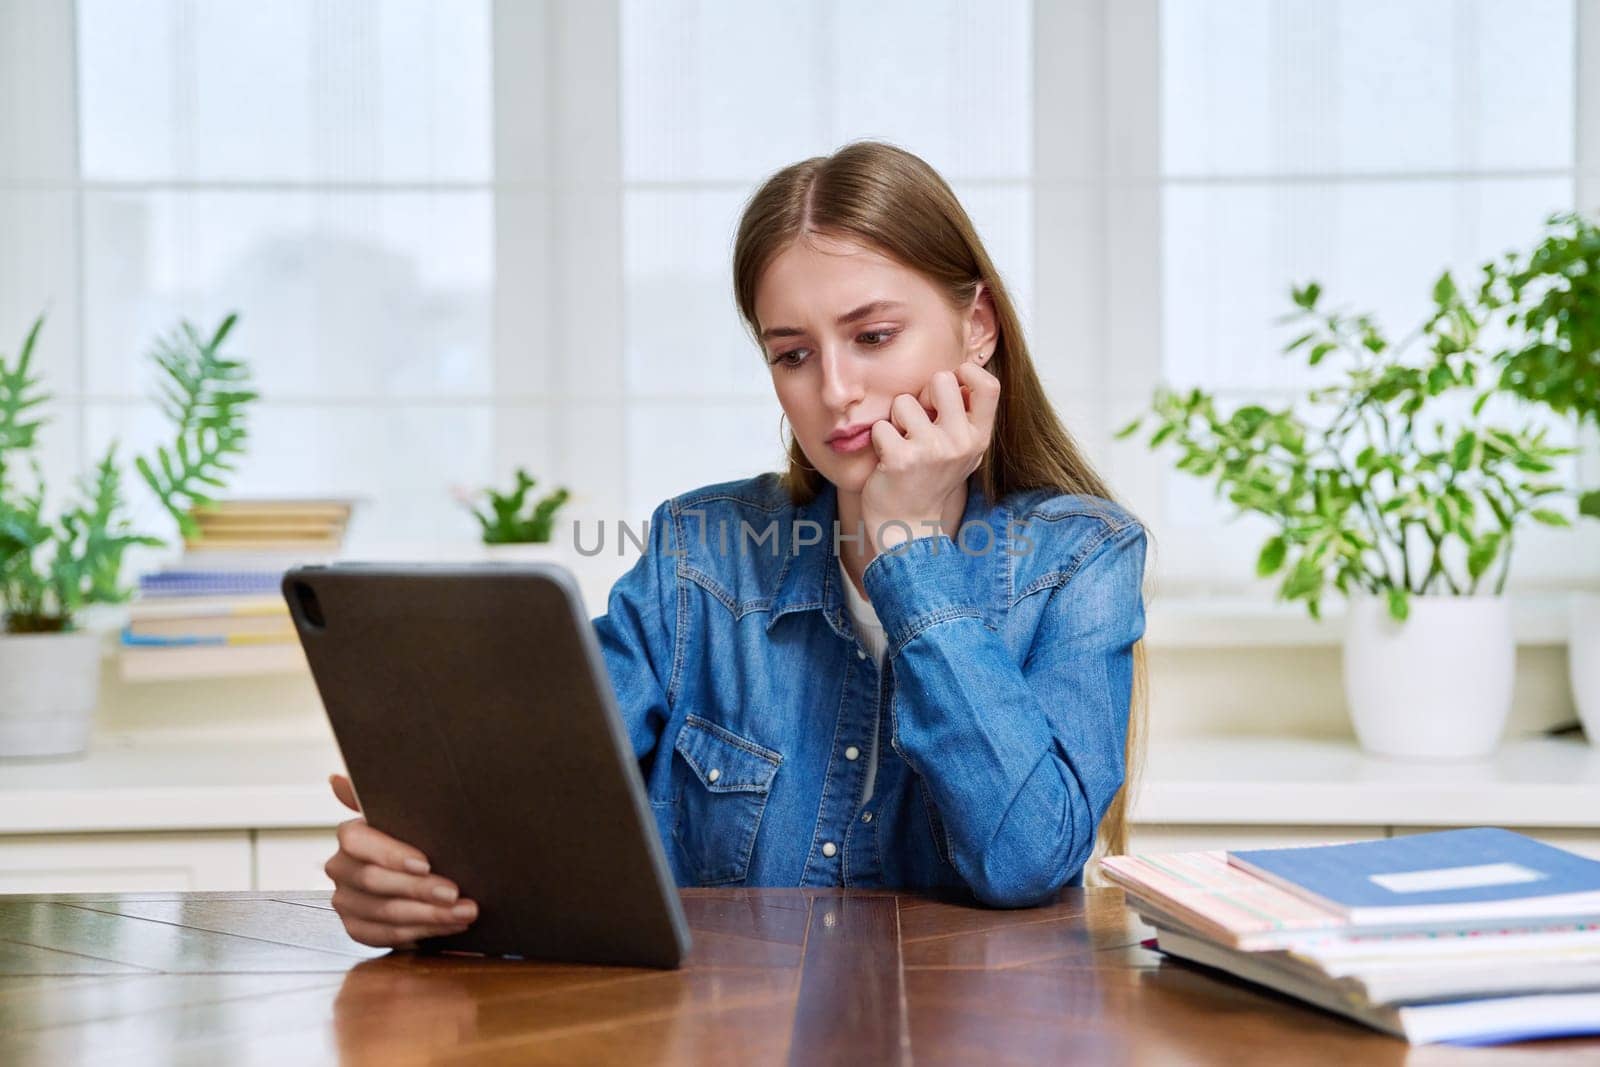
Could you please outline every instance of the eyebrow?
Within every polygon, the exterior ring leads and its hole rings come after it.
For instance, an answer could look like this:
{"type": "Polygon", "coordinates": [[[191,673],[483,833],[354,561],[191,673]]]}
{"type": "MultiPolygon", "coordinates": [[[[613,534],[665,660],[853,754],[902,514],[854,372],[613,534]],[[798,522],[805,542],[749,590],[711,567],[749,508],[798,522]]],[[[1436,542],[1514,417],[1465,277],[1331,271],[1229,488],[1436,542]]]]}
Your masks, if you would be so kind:
{"type": "MultiPolygon", "coordinates": [[[[904,307],[903,302],[890,300],[876,300],[863,305],[838,317],[835,325],[843,326],[880,312],[904,307]]],[[[796,327],[775,327],[764,330],[761,335],[762,340],[803,335],[805,331],[796,327]]]]}

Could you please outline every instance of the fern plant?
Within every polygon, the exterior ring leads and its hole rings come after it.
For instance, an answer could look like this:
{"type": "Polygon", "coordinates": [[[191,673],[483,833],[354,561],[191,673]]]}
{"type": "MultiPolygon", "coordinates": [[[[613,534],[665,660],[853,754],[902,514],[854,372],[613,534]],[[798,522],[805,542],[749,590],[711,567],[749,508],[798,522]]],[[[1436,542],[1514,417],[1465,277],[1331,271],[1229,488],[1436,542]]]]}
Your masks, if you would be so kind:
{"type": "MultiPolygon", "coordinates": [[[[77,496],[51,521],[45,514],[45,479],[34,451],[45,420],[35,410],[49,399],[31,365],[44,319],[42,314],[32,325],[14,362],[0,354],[0,608],[8,633],[71,631],[75,615],[88,605],[125,602],[132,592],[120,582],[125,551],[136,545],[161,547],[162,539],[133,530],[125,516],[117,442],[112,442],[89,476],[76,480],[77,496]],[[18,458],[27,458],[36,486],[30,494],[11,481],[18,458]]],[[[219,349],[238,318],[230,313],[208,339],[186,322],[158,344],[151,355],[163,374],[158,390],[161,409],[175,426],[174,444],[157,447],[154,461],[137,455],[134,464],[166,510],[186,533],[193,527],[188,509],[210,501],[206,487],[221,489],[245,441],[245,407],[258,395],[248,388],[248,372],[241,362],[223,358],[219,349]]]]}
{"type": "Polygon", "coordinates": [[[537,482],[520,466],[516,471],[516,486],[507,494],[491,489],[485,490],[491,509],[487,512],[481,511],[468,501],[467,505],[481,526],[483,544],[541,543],[550,541],[556,511],[569,500],[570,492],[565,488],[557,489],[534,502],[531,510],[524,514],[530,492],[537,482]]]}

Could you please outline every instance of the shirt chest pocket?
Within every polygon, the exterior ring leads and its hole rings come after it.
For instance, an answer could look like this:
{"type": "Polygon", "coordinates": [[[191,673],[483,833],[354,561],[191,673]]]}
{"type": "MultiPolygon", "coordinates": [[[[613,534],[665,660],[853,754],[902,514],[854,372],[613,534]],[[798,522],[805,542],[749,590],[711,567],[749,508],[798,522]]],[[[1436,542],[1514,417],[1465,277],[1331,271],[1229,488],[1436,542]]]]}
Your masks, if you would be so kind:
{"type": "Polygon", "coordinates": [[[775,774],[782,761],[782,755],[692,714],[678,734],[675,746],[679,818],[673,835],[697,885],[711,885],[742,881],[746,878],[756,838],[775,774]]]}

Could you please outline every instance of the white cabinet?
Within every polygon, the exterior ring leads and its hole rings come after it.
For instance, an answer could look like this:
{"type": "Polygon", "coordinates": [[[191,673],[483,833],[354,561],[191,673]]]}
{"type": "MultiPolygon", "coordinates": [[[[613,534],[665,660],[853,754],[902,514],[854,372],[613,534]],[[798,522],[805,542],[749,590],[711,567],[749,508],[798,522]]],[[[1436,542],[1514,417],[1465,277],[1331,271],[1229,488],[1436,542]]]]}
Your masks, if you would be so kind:
{"type": "Polygon", "coordinates": [[[332,884],[322,867],[337,849],[336,831],[330,828],[298,830],[262,830],[255,833],[255,888],[260,890],[281,891],[331,890],[332,884]]]}
{"type": "Polygon", "coordinates": [[[113,892],[188,890],[247,890],[251,888],[251,842],[247,831],[203,833],[101,833],[0,836],[0,893],[113,892]]]}
{"type": "Polygon", "coordinates": [[[225,890],[316,891],[332,889],[322,866],[338,847],[334,829],[205,832],[73,833],[54,835],[0,835],[0,893],[25,894],[68,892],[220,891],[225,890]]]}

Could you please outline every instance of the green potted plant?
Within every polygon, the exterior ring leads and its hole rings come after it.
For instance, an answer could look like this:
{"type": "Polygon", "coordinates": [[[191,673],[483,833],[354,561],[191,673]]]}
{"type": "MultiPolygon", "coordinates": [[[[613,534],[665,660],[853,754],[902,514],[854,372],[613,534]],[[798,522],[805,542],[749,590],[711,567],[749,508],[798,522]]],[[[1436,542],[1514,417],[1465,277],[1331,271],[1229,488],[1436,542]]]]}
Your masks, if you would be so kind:
{"type": "MultiPolygon", "coordinates": [[[[36,410],[49,399],[31,365],[44,316],[34,321],[14,361],[0,354],[0,613],[5,621],[0,637],[0,756],[66,755],[84,752],[98,695],[101,634],[81,628],[78,617],[91,606],[124,603],[132,593],[120,581],[125,552],[134,545],[161,547],[162,539],[132,529],[126,517],[117,442],[112,442],[89,476],[77,480],[77,497],[48,518],[43,473],[34,452],[44,420],[36,410]],[[12,478],[23,458],[31,464],[34,488],[30,491],[12,478]]],[[[253,398],[244,364],[223,357],[219,351],[237,318],[230,313],[208,338],[186,323],[157,342],[151,355],[161,374],[157,401],[174,428],[172,443],[134,460],[141,477],[183,531],[191,529],[188,507],[209,501],[208,488],[221,488],[245,442],[244,408],[253,398]]]]}
{"type": "MultiPolygon", "coordinates": [[[[1527,254],[1512,253],[1485,267],[1479,300],[1499,313],[1509,340],[1494,354],[1501,388],[1577,421],[1580,433],[1600,431],[1600,225],[1580,214],[1569,212],[1550,216],[1542,241],[1527,254]]],[[[1570,598],[1569,651],[1571,683],[1580,718],[1591,741],[1600,743],[1600,594],[1579,591],[1570,598]]],[[[1592,488],[1580,495],[1578,510],[1583,516],[1600,519],[1600,489],[1592,488]]]]}
{"type": "Polygon", "coordinates": [[[1303,602],[1314,618],[1331,592],[1349,599],[1343,661],[1347,698],[1357,736],[1367,750],[1384,755],[1426,758],[1477,758],[1496,746],[1510,707],[1515,652],[1504,588],[1516,534],[1530,522],[1564,525],[1568,519],[1547,500],[1563,490],[1547,478],[1566,449],[1547,442],[1546,433],[1527,420],[1512,425],[1484,414],[1494,392],[1488,357],[1480,341],[1483,315],[1445,272],[1432,289],[1433,312],[1412,336],[1394,345],[1371,317],[1325,310],[1317,283],[1292,290],[1295,311],[1285,321],[1301,322],[1303,331],[1284,351],[1339,369],[1339,377],[1280,408],[1247,403],[1226,410],[1204,390],[1158,390],[1150,411],[1119,431],[1125,437],[1150,424],[1149,446],[1177,448],[1177,469],[1212,481],[1240,512],[1265,516],[1276,528],[1258,552],[1257,575],[1281,575],[1280,598],[1303,602]]]}
{"type": "Polygon", "coordinates": [[[567,559],[566,542],[557,537],[556,513],[570,498],[570,491],[563,486],[536,498],[531,492],[538,483],[523,467],[515,470],[515,483],[509,492],[502,493],[491,487],[475,492],[457,491],[457,497],[479,523],[481,542],[485,555],[492,559],[567,559]],[[479,507],[479,500],[487,497],[488,509],[479,507]]]}

